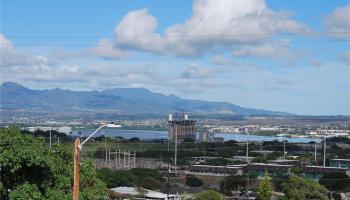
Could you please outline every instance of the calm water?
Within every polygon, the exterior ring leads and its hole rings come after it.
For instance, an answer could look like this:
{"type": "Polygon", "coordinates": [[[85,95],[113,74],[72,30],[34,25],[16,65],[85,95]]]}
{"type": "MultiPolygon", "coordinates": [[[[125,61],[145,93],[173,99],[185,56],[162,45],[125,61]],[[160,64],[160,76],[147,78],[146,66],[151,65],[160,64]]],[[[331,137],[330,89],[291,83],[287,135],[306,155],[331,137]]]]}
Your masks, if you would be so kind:
{"type": "MultiPolygon", "coordinates": [[[[166,139],[168,135],[167,131],[156,131],[134,130],[128,130],[108,129],[105,129],[96,134],[96,136],[102,135],[109,136],[119,136],[128,139],[135,137],[137,137],[143,140],[166,139]]],[[[225,141],[229,140],[242,141],[246,141],[247,139],[250,141],[271,141],[276,140],[283,141],[283,138],[279,137],[271,136],[245,135],[247,134],[234,134],[218,133],[214,136],[224,138],[225,141]]],[[[304,138],[285,138],[288,142],[293,143],[308,143],[312,141],[320,142],[320,139],[304,138]]],[[[73,131],[73,135],[78,135],[79,132],[81,132],[81,136],[87,136],[95,130],[89,129],[84,129],[82,130],[73,131]]]]}

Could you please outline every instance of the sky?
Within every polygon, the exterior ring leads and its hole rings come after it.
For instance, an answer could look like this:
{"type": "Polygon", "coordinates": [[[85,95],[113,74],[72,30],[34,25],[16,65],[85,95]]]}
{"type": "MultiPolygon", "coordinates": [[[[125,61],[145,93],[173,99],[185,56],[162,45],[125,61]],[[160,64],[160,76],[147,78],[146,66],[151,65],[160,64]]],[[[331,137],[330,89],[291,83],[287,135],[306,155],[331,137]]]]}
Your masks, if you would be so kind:
{"type": "Polygon", "coordinates": [[[350,115],[350,2],[345,0],[307,0],[194,0],[176,0],[171,1],[155,0],[100,0],[51,0],[1,0],[0,47],[0,82],[12,81],[34,89],[44,89],[59,88],[74,90],[102,90],[119,87],[143,87],[155,92],[177,95],[183,98],[230,102],[241,106],[309,115],[350,115]]]}

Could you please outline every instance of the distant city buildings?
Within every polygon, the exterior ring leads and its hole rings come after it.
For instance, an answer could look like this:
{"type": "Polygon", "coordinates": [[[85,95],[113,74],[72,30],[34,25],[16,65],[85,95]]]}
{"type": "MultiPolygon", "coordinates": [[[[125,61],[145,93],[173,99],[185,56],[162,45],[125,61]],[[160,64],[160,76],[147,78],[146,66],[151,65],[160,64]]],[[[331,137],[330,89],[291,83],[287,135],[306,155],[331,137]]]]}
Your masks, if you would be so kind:
{"type": "Polygon", "coordinates": [[[66,134],[67,135],[72,133],[72,128],[68,126],[53,127],[49,126],[35,126],[31,127],[25,127],[24,130],[27,130],[33,132],[40,130],[38,131],[51,131],[49,130],[55,131],[66,134]]]}
{"type": "Polygon", "coordinates": [[[311,130],[304,132],[307,134],[305,135],[310,135],[316,137],[345,137],[350,136],[350,130],[334,129],[319,129],[317,130],[311,130]]]}
{"type": "Polygon", "coordinates": [[[206,131],[204,132],[200,132],[199,137],[199,141],[202,142],[208,142],[213,140],[215,134],[211,131],[206,131]]]}

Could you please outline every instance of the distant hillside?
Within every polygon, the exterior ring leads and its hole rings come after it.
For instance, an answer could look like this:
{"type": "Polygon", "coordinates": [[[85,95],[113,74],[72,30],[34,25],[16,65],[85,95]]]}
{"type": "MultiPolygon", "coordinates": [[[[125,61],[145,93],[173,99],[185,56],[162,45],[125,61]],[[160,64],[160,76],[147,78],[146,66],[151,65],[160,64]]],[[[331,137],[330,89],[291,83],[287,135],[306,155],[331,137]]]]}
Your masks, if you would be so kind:
{"type": "Polygon", "coordinates": [[[33,90],[12,82],[6,82],[1,85],[0,92],[0,108],[8,110],[49,111],[60,111],[64,112],[77,111],[90,111],[103,112],[105,111],[119,113],[135,113],[162,114],[174,112],[180,112],[185,111],[195,113],[235,114],[248,115],[286,115],[287,113],[240,107],[236,105],[224,102],[213,102],[197,100],[189,100],[170,95],[169,96],[153,92],[143,88],[117,88],[109,90],[99,91],[74,91],[58,89],[46,90],[33,90]]]}

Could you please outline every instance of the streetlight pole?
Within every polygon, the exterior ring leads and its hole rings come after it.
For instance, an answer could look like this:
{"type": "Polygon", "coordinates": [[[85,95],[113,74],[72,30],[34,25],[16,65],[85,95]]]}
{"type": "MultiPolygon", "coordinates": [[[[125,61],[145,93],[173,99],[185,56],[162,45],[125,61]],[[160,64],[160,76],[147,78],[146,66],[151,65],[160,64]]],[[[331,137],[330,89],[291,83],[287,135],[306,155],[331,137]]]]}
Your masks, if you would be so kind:
{"type": "Polygon", "coordinates": [[[285,137],[283,137],[284,141],[284,146],[283,159],[286,160],[286,141],[285,137]]]}
{"type": "Polygon", "coordinates": [[[113,128],[117,128],[121,127],[121,125],[117,125],[112,123],[108,124],[104,124],[102,125],[98,128],[81,143],[79,138],[76,139],[74,145],[74,175],[73,194],[73,200],[78,200],[79,198],[79,164],[80,150],[82,150],[82,146],[93,136],[101,129],[104,127],[113,128]]]}
{"type": "Polygon", "coordinates": [[[49,141],[49,145],[51,149],[52,146],[52,139],[51,138],[52,134],[51,136],[52,127],[50,127],[50,128],[49,137],[50,135],[49,141]]]}
{"type": "Polygon", "coordinates": [[[248,137],[249,133],[247,132],[246,148],[246,161],[248,165],[249,163],[249,138],[248,137]]]}
{"type": "Polygon", "coordinates": [[[314,158],[316,164],[317,158],[317,144],[315,136],[314,137],[314,158]]]}
{"type": "Polygon", "coordinates": [[[327,137],[325,137],[324,140],[324,151],[323,155],[324,153],[323,162],[323,167],[327,166],[326,165],[326,141],[327,137]]]}

